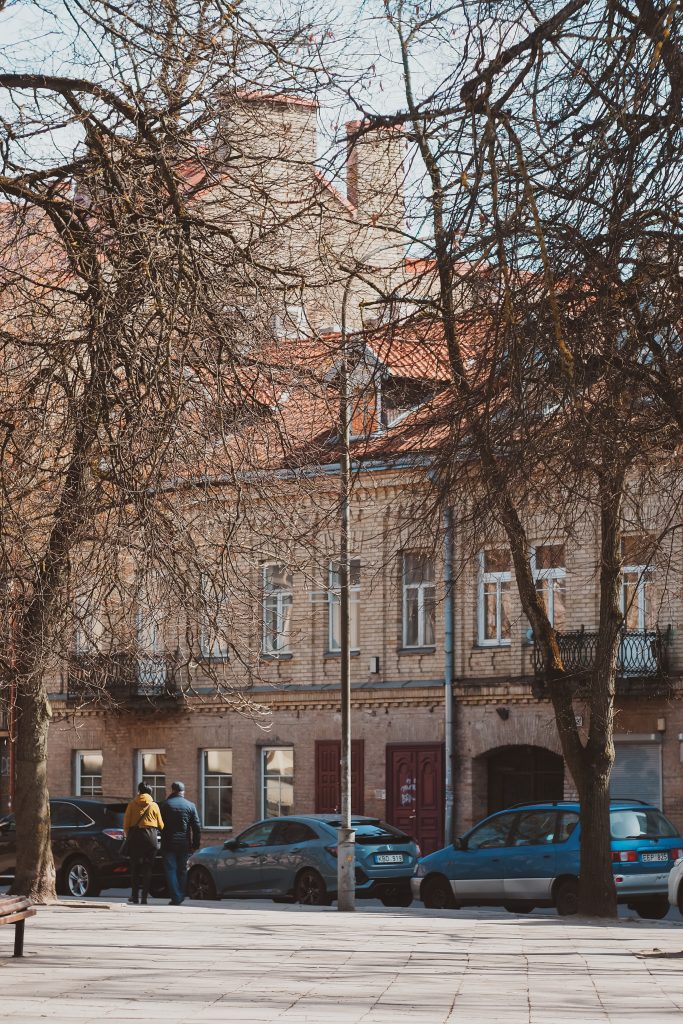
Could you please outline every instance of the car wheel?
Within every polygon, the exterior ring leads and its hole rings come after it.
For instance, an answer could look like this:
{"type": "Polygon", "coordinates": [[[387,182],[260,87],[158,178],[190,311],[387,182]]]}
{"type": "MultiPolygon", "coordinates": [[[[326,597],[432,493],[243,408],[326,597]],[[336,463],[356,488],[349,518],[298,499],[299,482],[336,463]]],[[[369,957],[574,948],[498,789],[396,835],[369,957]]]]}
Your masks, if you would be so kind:
{"type": "Polygon", "coordinates": [[[101,888],[95,870],[87,859],[81,857],[77,857],[67,862],[63,869],[64,894],[76,897],[95,897],[100,894],[101,888]]]}
{"type": "Polygon", "coordinates": [[[187,884],[187,891],[189,899],[198,900],[217,900],[218,896],[215,883],[209,871],[203,867],[199,866],[193,868],[189,874],[187,884]]]}
{"type": "Polygon", "coordinates": [[[578,913],[578,881],[574,879],[566,879],[558,885],[555,894],[555,905],[559,916],[569,916],[578,913]]]}
{"type": "Polygon", "coordinates": [[[511,902],[504,904],[504,909],[510,913],[519,914],[526,914],[530,913],[535,909],[535,905],[532,903],[524,901],[520,901],[516,902],[511,902]]]}
{"type": "Polygon", "coordinates": [[[442,876],[435,876],[426,880],[421,887],[421,897],[425,907],[432,909],[453,909],[456,905],[451,887],[447,879],[442,876]]]}
{"type": "Polygon", "coordinates": [[[296,901],[302,904],[309,905],[326,906],[330,904],[331,900],[327,892],[324,880],[316,870],[307,868],[300,873],[295,883],[294,892],[296,901]]]}
{"type": "Polygon", "coordinates": [[[655,896],[636,901],[628,905],[634,909],[641,918],[646,918],[659,920],[665,917],[669,910],[669,905],[668,898],[664,896],[655,896]]]}
{"type": "Polygon", "coordinates": [[[390,908],[406,908],[411,906],[413,901],[412,895],[409,893],[401,893],[393,895],[381,897],[381,901],[384,906],[390,908]]]}

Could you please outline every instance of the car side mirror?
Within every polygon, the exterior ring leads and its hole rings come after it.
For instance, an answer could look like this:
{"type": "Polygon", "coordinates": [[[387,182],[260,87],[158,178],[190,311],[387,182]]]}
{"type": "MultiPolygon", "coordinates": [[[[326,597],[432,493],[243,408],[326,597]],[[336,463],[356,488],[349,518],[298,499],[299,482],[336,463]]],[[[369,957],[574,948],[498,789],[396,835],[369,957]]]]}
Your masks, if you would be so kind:
{"type": "Polygon", "coordinates": [[[234,839],[229,839],[224,842],[223,847],[228,850],[234,851],[238,849],[239,843],[234,839]]]}
{"type": "Polygon", "coordinates": [[[463,837],[458,837],[454,840],[453,845],[454,849],[462,851],[467,849],[467,840],[463,837]]]}

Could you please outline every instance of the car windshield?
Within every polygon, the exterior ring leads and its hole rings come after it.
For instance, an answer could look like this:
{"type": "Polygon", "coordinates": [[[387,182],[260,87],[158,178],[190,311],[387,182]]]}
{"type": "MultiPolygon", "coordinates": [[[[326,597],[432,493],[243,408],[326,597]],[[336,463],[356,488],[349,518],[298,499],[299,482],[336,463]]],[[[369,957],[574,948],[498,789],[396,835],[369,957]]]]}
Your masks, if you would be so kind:
{"type": "Polygon", "coordinates": [[[637,808],[611,810],[611,838],[619,840],[645,838],[649,839],[664,838],[676,838],[679,834],[673,824],[659,811],[653,808],[637,808]]]}
{"type": "MultiPolygon", "coordinates": [[[[355,841],[360,845],[367,845],[393,843],[408,843],[412,841],[410,837],[396,828],[380,820],[370,821],[352,821],[351,825],[355,832],[355,841]]],[[[341,821],[331,821],[327,823],[336,828],[341,826],[341,821]]]]}

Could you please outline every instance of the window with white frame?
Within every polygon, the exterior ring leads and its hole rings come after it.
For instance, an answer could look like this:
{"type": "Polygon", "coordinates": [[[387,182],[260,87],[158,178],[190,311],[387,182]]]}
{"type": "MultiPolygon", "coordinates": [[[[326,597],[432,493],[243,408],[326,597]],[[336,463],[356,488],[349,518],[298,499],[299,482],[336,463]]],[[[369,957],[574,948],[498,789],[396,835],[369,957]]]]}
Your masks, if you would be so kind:
{"type": "Polygon", "coordinates": [[[101,750],[80,750],[75,752],[75,791],[78,796],[103,796],[102,780],[103,764],[103,755],[101,750]]]}
{"type": "Polygon", "coordinates": [[[564,629],[565,623],[566,601],[566,583],[565,550],[563,544],[554,544],[550,543],[536,546],[532,554],[532,568],[536,586],[536,590],[542,601],[551,624],[558,630],[564,629]]]}
{"type": "Polygon", "coordinates": [[[403,621],[402,640],[404,648],[430,647],[434,645],[435,603],[435,587],[434,564],[432,558],[422,553],[404,553],[402,566],[403,582],[402,617],[403,621]]]}
{"type": "Polygon", "coordinates": [[[292,747],[268,747],[261,750],[262,804],[262,817],[275,817],[292,814],[294,810],[293,794],[294,790],[294,753],[292,747]]]}
{"type": "Polygon", "coordinates": [[[202,821],[205,828],[216,828],[227,829],[232,827],[232,795],[233,791],[232,766],[232,749],[206,749],[201,752],[202,821]]]}
{"type": "Polygon", "coordinates": [[[480,645],[505,645],[511,642],[510,608],[512,579],[511,572],[511,560],[509,552],[506,548],[488,548],[480,553],[479,589],[478,598],[478,641],[480,645]]]}
{"type": "Polygon", "coordinates": [[[628,631],[648,631],[654,628],[652,592],[654,576],[653,540],[650,536],[641,534],[622,537],[622,582],[621,605],[625,627],[628,631]]]}
{"type": "MultiPolygon", "coordinates": [[[[328,572],[328,651],[337,652],[341,650],[341,608],[339,562],[330,562],[328,572]]],[[[359,559],[351,559],[349,563],[349,607],[350,649],[357,652],[360,648],[360,572],[361,564],[359,559]]]]}
{"type": "Polygon", "coordinates": [[[293,583],[292,573],[281,563],[265,563],[262,568],[263,606],[262,611],[262,650],[264,654],[276,656],[290,652],[291,619],[293,599],[292,587],[293,583]]]}
{"type": "Polygon", "coordinates": [[[201,582],[201,595],[202,601],[200,631],[200,651],[204,659],[224,660],[229,657],[229,648],[227,638],[227,598],[224,591],[217,585],[216,581],[203,574],[201,582]]]}
{"type": "Polygon", "coordinates": [[[138,650],[136,691],[138,695],[152,696],[164,692],[169,676],[169,666],[166,654],[168,638],[166,634],[168,623],[167,599],[161,588],[161,580],[157,577],[151,577],[140,587],[136,615],[136,629],[138,650]]]}
{"type": "Polygon", "coordinates": [[[157,802],[164,800],[166,793],[166,751],[161,749],[141,750],[137,751],[136,783],[142,782],[151,789],[153,798],[157,802]]]}
{"type": "Polygon", "coordinates": [[[95,654],[99,648],[104,631],[104,626],[99,616],[95,611],[96,596],[91,593],[81,593],[76,596],[74,603],[74,653],[78,655],[95,654]]]}
{"type": "Polygon", "coordinates": [[[138,606],[136,617],[136,630],[138,647],[143,654],[153,656],[162,653],[163,649],[161,616],[152,609],[152,603],[146,601],[138,606]]]}

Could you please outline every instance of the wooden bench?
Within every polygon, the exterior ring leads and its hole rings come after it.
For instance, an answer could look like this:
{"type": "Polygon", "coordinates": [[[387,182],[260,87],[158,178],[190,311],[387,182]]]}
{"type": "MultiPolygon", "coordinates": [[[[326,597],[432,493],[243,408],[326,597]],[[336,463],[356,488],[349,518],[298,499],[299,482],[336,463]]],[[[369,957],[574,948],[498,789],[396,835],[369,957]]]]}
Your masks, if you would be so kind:
{"type": "Polygon", "coordinates": [[[14,950],[14,957],[23,957],[24,931],[25,920],[29,917],[35,915],[36,911],[28,898],[19,896],[0,897],[0,925],[15,925],[14,950]]]}

